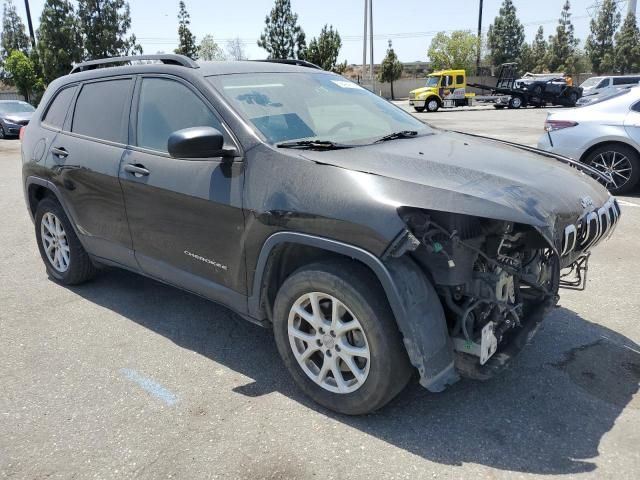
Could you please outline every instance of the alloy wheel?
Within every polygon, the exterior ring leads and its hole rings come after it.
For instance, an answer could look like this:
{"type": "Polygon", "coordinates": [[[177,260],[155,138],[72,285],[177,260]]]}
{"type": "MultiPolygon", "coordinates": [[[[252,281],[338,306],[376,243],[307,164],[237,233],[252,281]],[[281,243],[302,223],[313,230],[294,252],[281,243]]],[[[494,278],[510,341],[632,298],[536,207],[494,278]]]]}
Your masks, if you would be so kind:
{"type": "Polygon", "coordinates": [[[332,295],[318,292],[312,292],[303,295],[296,300],[290,310],[288,321],[288,334],[290,346],[299,365],[308,377],[322,388],[331,392],[343,394],[354,392],[364,384],[369,373],[371,354],[365,333],[359,321],[343,303],[332,295]]]}
{"type": "Polygon", "coordinates": [[[48,212],[43,215],[40,226],[41,230],[41,236],[46,256],[52,267],[59,273],[63,273],[68,270],[70,261],[70,250],[63,224],[57,216],[50,212],[48,212]]]}
{"type": "Polygon", "coordinates": [[[590,165],[605,175],[610,180],[604,185],[617,190],[626,184],[630,180],[632,173],[632,163],[626,155],[616,151],[608,151],[599,154],[591,160],[590,165]]]}

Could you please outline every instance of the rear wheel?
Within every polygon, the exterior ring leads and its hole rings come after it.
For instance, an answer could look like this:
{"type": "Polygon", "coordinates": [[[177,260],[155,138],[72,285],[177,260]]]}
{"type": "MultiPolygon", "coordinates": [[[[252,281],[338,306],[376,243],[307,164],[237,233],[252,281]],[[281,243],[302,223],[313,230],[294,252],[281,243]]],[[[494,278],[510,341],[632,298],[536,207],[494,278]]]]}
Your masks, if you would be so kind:
{"type": "Polygon", "coordinates": [[[640,155],[629,146],[618,144],[610,144],[598,148],[591,152],[583,161],[587,164],[606,175],[610,180],[605,182],[598,178],[609,190],[613,194],[621,194],[629,192],[636,188],[640,180],[640,155]]]}
{"type": "Polygon", "coordinates": [[[532,90],[532,92],[535,96],[540,97],[542,93],[542,86],[538,85],[535,85],[532,90]]]}
{"type": "Polygon", "coordinates": [[[510,109],[518,109],[522,107],[524,102],[523,101],[522,97],[515,95],[517,96],[512,96],[510,100],[509,101],[509,105],[508,105],[510,109]]]}
{"type": "Polygon", "coordinates": [[[89,257],[77,237],[64,211],[58,202],[51,198],[45,198],[38,204],[35,219],[36,238],[41,256],[45,264],[48,274],[59,282],[67,285],[78,284],[88,280],[94,275],[95,269],[89,257]]]}
{"type": "Polygon", "coordinates": [[[570,92],[568,96],[568,100],[569,106],[573,107],[576,105],[578,98],[578,96],[576,92],[570,92]]]}
{"type": "Polygon", "coordinates": [[[413,371],[405,351],[401,336],[383,290],[367,269],[351,261],[310,264],[293,273],[281,286],[274,305],[273,324],[276,344],[286,366],[300,388],[316,402],[336,412],[354,415],[368,413],[385,405],[405,387],[413,371]]]}
{"type": "Polygon", "coordinates": [[[6,138],[6,134],[3,126],[1,124],[0,127],[0,139],[4,139],[6,138]]]}

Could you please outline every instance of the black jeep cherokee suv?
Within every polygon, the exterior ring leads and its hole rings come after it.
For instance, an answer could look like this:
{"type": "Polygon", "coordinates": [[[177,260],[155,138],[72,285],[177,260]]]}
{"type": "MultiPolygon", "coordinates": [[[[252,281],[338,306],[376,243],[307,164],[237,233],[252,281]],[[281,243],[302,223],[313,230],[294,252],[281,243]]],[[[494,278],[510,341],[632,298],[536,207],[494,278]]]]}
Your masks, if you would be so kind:
{"type": "Polygon", "coordinates": [[[183,57],[166,55],[101,60],[82,64],[49,87],[24,134],[22,150],[24,189],[40,252],[49,275],[62,284],[76,284],[90,279],[101,264],[126,268],[224,304],[249,320],[273,328],[277,347],[294,379],[311,398],[337,412],[357,414],[376,410],[400,392],[416,369],[424,387],[437,393],[461,377],[487,378],[504,366],[532,336],[546,313],[557,302],[559,286],[582,288],[590,248],[611,233],[621,213],[615,199],[592,177],[598,173],[573,161],[512,144],[431,128],[397,107],[340,76],[312,68],[269,62],[195,63],[183,57]]]}

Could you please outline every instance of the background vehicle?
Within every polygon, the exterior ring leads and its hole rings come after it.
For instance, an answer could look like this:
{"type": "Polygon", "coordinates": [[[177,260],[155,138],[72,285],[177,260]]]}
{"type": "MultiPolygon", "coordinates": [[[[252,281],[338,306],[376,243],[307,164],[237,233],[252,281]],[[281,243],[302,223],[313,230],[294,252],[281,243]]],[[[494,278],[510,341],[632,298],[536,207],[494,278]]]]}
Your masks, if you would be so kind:
{"type": "MultiPolygon", "coordinates": [[[[499,109],[506,108],[519,108],[529,106],[541,107],[547,104],[570,106],[575,106],[577,101],[582,95],[582,88],[569,85],[562,74],[539,75],[527,73],[524,77],[518,77],[517,64],[513,63],[506,63],[501,65],[497,81],[495,86],[489,86],[470,82],[469,86],[483,90],[489,90],[495,101],[495,108],[499,109]]],[[[489,99],[492,97],[476,97],[489,99]]]]}
{"type": "Polygon", "coordinates": [[[438,393],[464,376],[485,379],[499,371],[525,346],[556,302],[560,286],[582,288],[590,250],[614,229],[621,211],[613,197],[584,171],[598,173],[576,162],[504,142],[433,129],[401,109],[340,76],[312,68],[265,62],[195,62],[179,55],[144,55],[85,62],[75,67],[73,73],[51,83],[23,136],[23,180],[28,209],[34,220],[38,247],[49,276],[62,284],[76,284],[90,279],[101,264],[126,268],[224,304],[247,319],[273,329],[276,345],[293,379],[313,400],[340,413],[357,414],[379,409],[403,389],[416,369],[425,388],[438,393]],[[138,61],[155,63],[108,67],[138,61]]]}
{"type": "Polygon", "coordinates": [[[598,99],[614,94],[618,91],[625,88],[629,88],[636,86],[640,83],[640,75],[629,75],[625,76],[608,76],[592,77],[584,81],[580,86],[583,90],[583,95],[576,104],[580,105],[585,105],[598,99]]]}
{"type": "Polygon", "coordinates": [[[26,102],[14,100],[2,100],[0,103],[0,138],[3,138],[11,136],[18,136],[20,128],[28,124],[35,109],[33,106],[26,102]]]}
{"type": "Polygon", "coordinates": [[[475,94],[466,91],[466,74],[465,70],[441,70],[428,75],[425,87],[413,90],[409,94],[409,103],[414,107],[417,112],[421,112],[426,109],[429,112],[434,112],[441,108],[448,108],[472,105],[475,94]]]}
{"type": "Polygon", "coordinates": [[[545,123],[546,133],[539,139],[539,148],[576,159],[593,167],[606,176],[608,180],[603,182],[612,193],[617,194],[629,192],[637,188],[640,180],[640,86],[623,90],[593,103],[577,109],[557,111],[549,114],[545,123]]]}

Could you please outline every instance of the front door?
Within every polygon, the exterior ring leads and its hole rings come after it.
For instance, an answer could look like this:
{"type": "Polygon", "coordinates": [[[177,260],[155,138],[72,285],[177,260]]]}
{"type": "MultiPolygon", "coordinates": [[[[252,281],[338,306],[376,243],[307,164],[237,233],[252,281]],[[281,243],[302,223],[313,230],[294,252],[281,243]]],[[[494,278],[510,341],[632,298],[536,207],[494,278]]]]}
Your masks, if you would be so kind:
{"type": "Polygon", "coordinates": [[[223,303],[241,303],[246,291],[246,283],[243,250],[244,218],[242,208],[242,194],[244,175],[242,158],[230,159],[215,158],[192,160],[171,158],[167,151],[168,136],[175,131],[189,127],[210,126],[221,130],[229,146],[238,147],[208,101],[190,85],[177,78],[165,76],[140,77],[136,91],[132,116],[132,144],[123,157],[120,174],[136,258],[143,271],[152,276],[223,303]]]}

